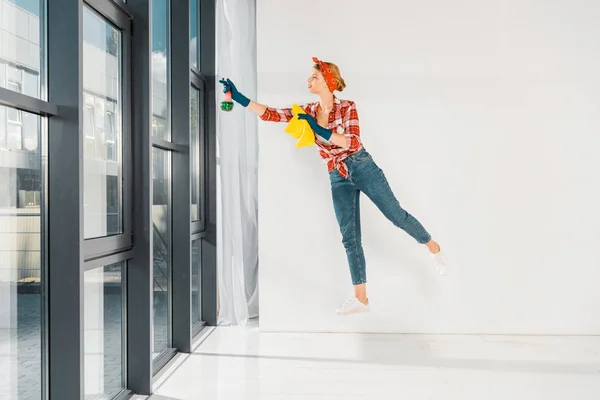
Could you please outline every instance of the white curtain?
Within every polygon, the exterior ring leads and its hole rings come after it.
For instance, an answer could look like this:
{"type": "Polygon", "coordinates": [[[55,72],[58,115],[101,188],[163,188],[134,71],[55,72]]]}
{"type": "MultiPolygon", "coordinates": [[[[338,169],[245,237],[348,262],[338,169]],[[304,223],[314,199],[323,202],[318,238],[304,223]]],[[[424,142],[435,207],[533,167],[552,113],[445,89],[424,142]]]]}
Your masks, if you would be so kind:
{"type": "MultiPolygon", "coordinates": [[[[217,127],[219,163],[217,181],[221,183],[218,192],[219,203],[218,220],[220,231],[217,261],[220,305],[220,322],[225,324],[240,325],[244,326],[250,318],[258,316],[258,287],[257,176],[258,160],[257,117],[236,103],[232,112],[217,111],[217,127]]],[[[230,78],[241,92],[251,99],[256,99],[256,35],[255,0],[218,0],[217,5],[217,42],[216,46],[217,66],[217,79],[230,78]]],[[[219,107],[223,97],[221,84],[217,83],[217,104],[219,107]]]]}

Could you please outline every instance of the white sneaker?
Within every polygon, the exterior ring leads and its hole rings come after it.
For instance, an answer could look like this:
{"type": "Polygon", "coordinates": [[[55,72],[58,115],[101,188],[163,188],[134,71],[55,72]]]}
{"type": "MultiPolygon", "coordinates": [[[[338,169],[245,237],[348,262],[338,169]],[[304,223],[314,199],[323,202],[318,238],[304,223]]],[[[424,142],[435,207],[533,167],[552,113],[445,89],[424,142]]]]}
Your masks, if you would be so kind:
{"type": "Polygon", "coordinates": [[[443,275],[447,275],[447,261],[442,251],[440,249],[440,251],[434,254],[432,254],[432,259],[433,257],[434,264],[439,274],[443,276],[443,275]]]}
{"type": "Polygon", "coordinates": [[[369,304],[365,304],[359,301],[357,298],[353,297],[345,302],[341,307],[336,310],[336,314],[341,315],[345,315],[365,312],[369,312],[369,304]]]}

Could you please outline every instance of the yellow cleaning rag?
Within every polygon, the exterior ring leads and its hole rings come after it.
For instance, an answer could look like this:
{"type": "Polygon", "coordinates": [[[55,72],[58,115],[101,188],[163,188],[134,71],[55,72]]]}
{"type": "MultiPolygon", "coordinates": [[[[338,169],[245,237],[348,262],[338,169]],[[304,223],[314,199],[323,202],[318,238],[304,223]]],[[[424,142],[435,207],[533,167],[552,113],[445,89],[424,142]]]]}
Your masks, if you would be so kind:
{"type": "Polygon", "coordinates": [[[298,120],[298,114],[305,114],[305,112],[299,105],[295,104],[292,107],[293,117],[287,125],[284,131],[289,134],[293,137],[298,140],[295,147],[298,148],[303,147],[310,146],[314,145],[315,139],[314,134],[310,126],[306,120],[298,120]]]}

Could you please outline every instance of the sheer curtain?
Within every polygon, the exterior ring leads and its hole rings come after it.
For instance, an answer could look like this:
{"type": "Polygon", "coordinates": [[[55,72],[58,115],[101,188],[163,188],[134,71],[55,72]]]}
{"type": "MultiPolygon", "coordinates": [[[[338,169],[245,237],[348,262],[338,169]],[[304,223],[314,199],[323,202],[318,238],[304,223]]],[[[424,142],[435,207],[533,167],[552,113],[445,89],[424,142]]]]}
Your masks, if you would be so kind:
{"type": "MultiPolygon", "coordinates": [[[[257,176],[258,160],[257,117],[236,103],[234,109],[229,113],[217,110],[217,128],[219,164],[217,180],[220,184],[218,194],[220,209],[218,213],[218,222],[220,229],[218,252],[218,276],[221,323],[244,326],[250,318],[258,316],[258,254],[257,199],[258,191],[257,176]]],[[[245,95],[252,99],[256,99],[256,35],[255,0],[219,0],[217,4],[217,80],[226,77],[230,78],[245,95]]],[[[217,106],[223,100],[222,85],[218,83],[217,106]]]]}

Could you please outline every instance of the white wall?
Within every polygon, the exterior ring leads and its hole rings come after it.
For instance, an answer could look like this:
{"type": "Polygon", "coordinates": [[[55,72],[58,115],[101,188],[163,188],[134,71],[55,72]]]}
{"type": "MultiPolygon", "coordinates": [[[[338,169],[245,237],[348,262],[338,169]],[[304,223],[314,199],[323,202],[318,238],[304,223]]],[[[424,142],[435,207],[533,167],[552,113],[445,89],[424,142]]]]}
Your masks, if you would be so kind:
{"type": "Polygon", "coordinates": [[[332,311],[350,293],[351,284],[343,246],[332,208],[328,176],[315,148],[294,149],[293,140],[283,132],[284,124],[260,123],[259,201],[261,329],[285,331],[336,331],[446,333],[600,334],[600,256],[597,250],[600,237],[600,3],[593,1],[483,1],[306,0],[296,8],[281,0],[258,1],[258,101],[279,107],[315,99],[305,91],[313,55],[338,64],[349,87],[339,97],[357,101],[364,144],[385,172],[402,205],[420,220],[445,249],[452,263],[449,277],[436,275],[425,248],[387,221],[364,195],[361,201],[369,296],[373,308],[369,316],[336,317],[332,311]]]}

